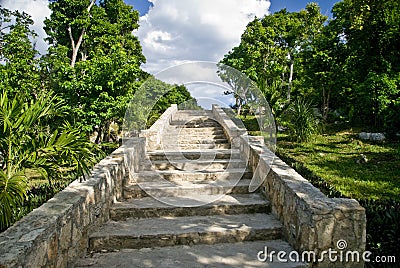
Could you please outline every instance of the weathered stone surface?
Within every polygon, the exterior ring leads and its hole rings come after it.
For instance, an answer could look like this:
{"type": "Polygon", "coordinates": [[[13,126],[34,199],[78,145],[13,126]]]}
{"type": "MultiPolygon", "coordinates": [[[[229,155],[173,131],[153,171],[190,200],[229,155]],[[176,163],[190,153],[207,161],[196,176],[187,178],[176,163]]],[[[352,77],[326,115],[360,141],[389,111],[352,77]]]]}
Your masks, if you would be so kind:
{"type": "MultiPolygon", "coordinates": [[[[265,180],[262,188],[266,196],[270,199],[273,211],[283,223],[285,235],[289,242],[296,250],[303,251],[313,251],[318,254],[325,250],[336,250],[336,243],[340,240],[345,240],[348,244],[347,250],[357,251],[361,254],[365,251],[366,237],[366,222],[365,209],[360,206],[356,200],[348,199],[344,199],[328,198],[295,171],[278,158],[274,158],[267,176],[265,177],[265,170],[257,176],[264,175],[265,180]]],[[[253,141],[243,137],[241,147],[242,153],[248,156],[249,162],[249,166],[256,170],[258,166],[264,167],[271,163],[271,154],[264,154],[267,148],[260,149],[259,143],[253,141]]],[[[363,267],[363,261],[356,263],[334,263],[335,267],[363,267]]],[[[314,263],[312,267],[332,267],[333,264],[326,259],[324,262],[314,263]]]]}
{"type": "Polygon", "coordinates": [[[127,219],[126,221],[116,222],[111,221],[105,224],[96,232],[90,235],[90,250],[99,251],[104,249],[109,250],[128,248],[137,248],[163,246],[205,244],[259,240],[266,239],[277,239],[281,238],[281,223],[273,216],[266,214],[241,214],[237,215],[223,215],[201,216],[179,217],[168,217],[137,219],[127,219]]]}
{"type": "Polygon", "coordinates": [[[281,240],[274,240],[272,241],[256,241],[225,244],[205,245],[181,246],[154,248],[132,249],[124,249],[117,252],[101,253],[94,253],[90,257],[83,259],[78,262],[76,267],[99,267],[106,268],[113,267],[130,268],[134,267],[141,268],[167,267],[172,268],[185,268],[189,267],[196,268],[212,267],[216,268],[237,267],[291,268],[309,267],[306,264],[298,262],[279,262],[276,256],[271,263],[269,258],[264,262],[257,259],[258,252],[265,251],[266,247],[269,252],[276,251],[274,252],[282,251],[288,254],[293,250],[288,243],[281,240]]]}
{"type": "Polygon", "coordinates": [[[139,137],[144,137],[146,141],[146,147],[148,150],[152,150],[157,149],[160,147],[161,143],[161,138],[163,134],[164,130],[164,128],[170,124],[174,115],[178,110],[177,106],[178,105],[175,104],[171,105],[149,129],[141,132],[139,137]]]}
{"type": "Polygon", "coordinates": [[[33,211],[0,235],[0,267],[65,267],[75,262],[76,258],[85,254],[87,247],[87,231],[95,228],[109,219],[109,209],[112,203],[122,196],[122,185],[127,165],[138,167],[139,159],[144,153],[145,147],[144,139],[140,139],[128,141],[126,145],[134,148],[121,147],[95,166],[91,175],[85,182],[74,181],[66,188],[40,207],[33,211]]]}
{"type": "Polygon", "coordinates": [[[251,213],[270,213],[270,203],[258,194],[237,194],[213,197],[212,195],[196,194],[191,195],[191,199],[182,196],[164,197],[160,198],[157,200],[150,197],[138,199],[132,199],[117,203],[111,208],[110,213],[111,219],[115,221],[124,220],[128,218],[144,218],[168,216],[176,217],[185,216],[190,216],[225,215],[229,215],[251,213]],[[204,201],[204,206],[196,206],[198,201],[204,201]],[[183,204],[180,207],[169,205],[170,203],[183,204]],[[211,199],[216,201],[212,203],[207,202],[211,199]]]}

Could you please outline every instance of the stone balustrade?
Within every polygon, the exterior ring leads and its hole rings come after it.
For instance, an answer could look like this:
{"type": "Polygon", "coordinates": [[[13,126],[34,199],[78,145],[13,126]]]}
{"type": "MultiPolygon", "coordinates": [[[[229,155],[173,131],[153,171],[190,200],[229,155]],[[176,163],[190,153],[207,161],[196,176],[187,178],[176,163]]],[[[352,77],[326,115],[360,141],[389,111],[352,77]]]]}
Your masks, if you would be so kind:
{"type": "Polygon", "coordinates": [[[222,109],[219,105],[213,104],[212,107],[212,111],[214,118],[224,129],[224,131],[230,142],[233,148],[239,148],[240,144],[240,138],[241,136],[246,134],[247,130],[243,128],[239,128],[229,117],[222,109]]]}
{"type": "Polygon", "coordinates": [[[138,170],[139,159],[145,154],[145,140],[141,138],[133,138],[125,141],[123,145],[93,167],[93,171],[86,181],[81,182],[77,179],[47,202],[24,217],[0,235],[0,267],[70,267],[78,257],[85,255],[88,244],[88,233],[109,219],[109,208],[114,202],[122,197],[123,180],[127,174],[127,168],[138,170]]]}
{"type": "Polygon", "coordinates": [[[163,135],[164,129],[166,127],[169,125],[174,115],[178,110],[178,108],[176,104],[172,104],[160,117],[148,130],[144,130],[140,133],[140,137],[145,137],[146,139],[146,147],[150,150],[160,149],[161,143],[161,139],[163,135]]]}
{"type": "MultiPolygon", "coordinates": [[[[280,159],[265,146],[262,137],[254,137],[244,135],[240,137],[240,148],[242,157],[248,160],[248,165],[253,171],[255,180],[262,181],[262,191],[271,202],[273,212],[283,224],[285,236],[288,242],[299,252],[310,251],[314,252],[317,258],[321,256],[323,251],[338,250],[337,245],[338,241],[346,241],[346,248],[342,250],[344,253],[357,252],[360,258],[359,262],[344,261],[332,263],[326,255],[323,261],[312,263],[311,267],[364,267],[362,256],[365,250],[366,242],[366,217],[365,210],[355,199],[335,198],[329,198],[280,159]]],[[[215,105],[213,109],[214,115],[218,122],[224,127],[227,134],[232,135],[231,139],[237,139],[240,128],[232,126],[233,122],[222,109],[215,105]]]]}

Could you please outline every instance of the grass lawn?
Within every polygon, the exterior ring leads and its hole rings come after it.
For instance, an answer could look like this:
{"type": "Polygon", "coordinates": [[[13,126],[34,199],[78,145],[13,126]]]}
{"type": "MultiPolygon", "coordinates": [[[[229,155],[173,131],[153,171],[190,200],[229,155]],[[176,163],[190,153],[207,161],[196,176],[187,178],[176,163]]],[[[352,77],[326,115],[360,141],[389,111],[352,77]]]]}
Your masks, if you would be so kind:
{"type": "MultiPolygon", "coordinates": [[[[360,200],[363,199],[386,200],[388,199],[400,201],[400,142],[388,142],[381,144],[372,143],[360,140],[357,135],[362,130],[335,126],[333,125],[326,127],[325,134],[316,135],[308,142],[299,143],[290,141],[288,136],[284,134],[278,134],[277,145],[277,154],[291,159],[305,167],[317,176],[321,178],[338,191],[345,196],[360,200]],[[357,160],[361,159],[361,154],[365,155],[368,160],[367,163],[357,163],[357,160]]],[[[257,124],[253,117],[241,118],[251,135],[257,135],[257,124]]]]}

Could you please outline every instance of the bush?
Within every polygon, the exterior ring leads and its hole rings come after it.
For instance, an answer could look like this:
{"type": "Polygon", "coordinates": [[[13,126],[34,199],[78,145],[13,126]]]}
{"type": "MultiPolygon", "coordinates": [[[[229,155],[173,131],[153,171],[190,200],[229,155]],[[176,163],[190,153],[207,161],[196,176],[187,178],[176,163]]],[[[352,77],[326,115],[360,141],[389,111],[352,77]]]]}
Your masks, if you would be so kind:
{"type": "Polygon", "coordinates": [[[0,221],[0,231],[11,225],[16,217],[14,213],[21,207],[26,199],[26,195],[29,188],[27,171],[31,170],[48,180],[50,186],[56,181],[62,180],[66,174],[73,174],[78,177],[88,172],[99,156],[100,149],[89,141],[84,134],[67,123],[53,128],[49,123],[56,115],[58,110],[62,104],[51,92],[43,92],[34,100],[27,102],[25,96],[19,94],[10,99],[6,90],[0,94],[0,221]]]}
{"type": "Polygon", "coordinates": [[[292,102],[282,118],[286,121],[289,131],[290,137],[294,140],[298,142],[308,141],[312,135],[318,133],[321,125],[320,121],[311,104],[304,100],[299,99],[292,102]]]}

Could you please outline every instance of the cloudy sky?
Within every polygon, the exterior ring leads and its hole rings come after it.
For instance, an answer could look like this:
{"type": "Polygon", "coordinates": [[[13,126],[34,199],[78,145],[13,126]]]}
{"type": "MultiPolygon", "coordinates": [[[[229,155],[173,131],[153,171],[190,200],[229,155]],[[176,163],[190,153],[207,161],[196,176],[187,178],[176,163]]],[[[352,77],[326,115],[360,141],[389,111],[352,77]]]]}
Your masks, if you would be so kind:
{"type": "MultiPolygon", "coordinates": [[[[147,62],[143,69],[155,73],[168,67],[187,61],[207,61],[218,62],[230,49],[239,44],[241,36],[248,22],[252,20],[254,16],[261,17],[285,7],[290,11],[297,11],[305,7],[309,0],[270,0],[232,0],[124,0],[133,6],[141,12],[140,29],[135,33],[140,39],[147,62]]],[[[42,40],[45,34],[43,30],[43,19],[51,14],[47,6],[47,0],[0,0],[0,4],[6,8],[23,10],[32,16],[35,22],[34,29],[39,35],[36,41],[36,47],[42,53],[46,52],[46,43],[42,40]]],[[[331,8],[337,0],[321,0],[320,2],[322,12],[328,15],[331,8]]]]}

